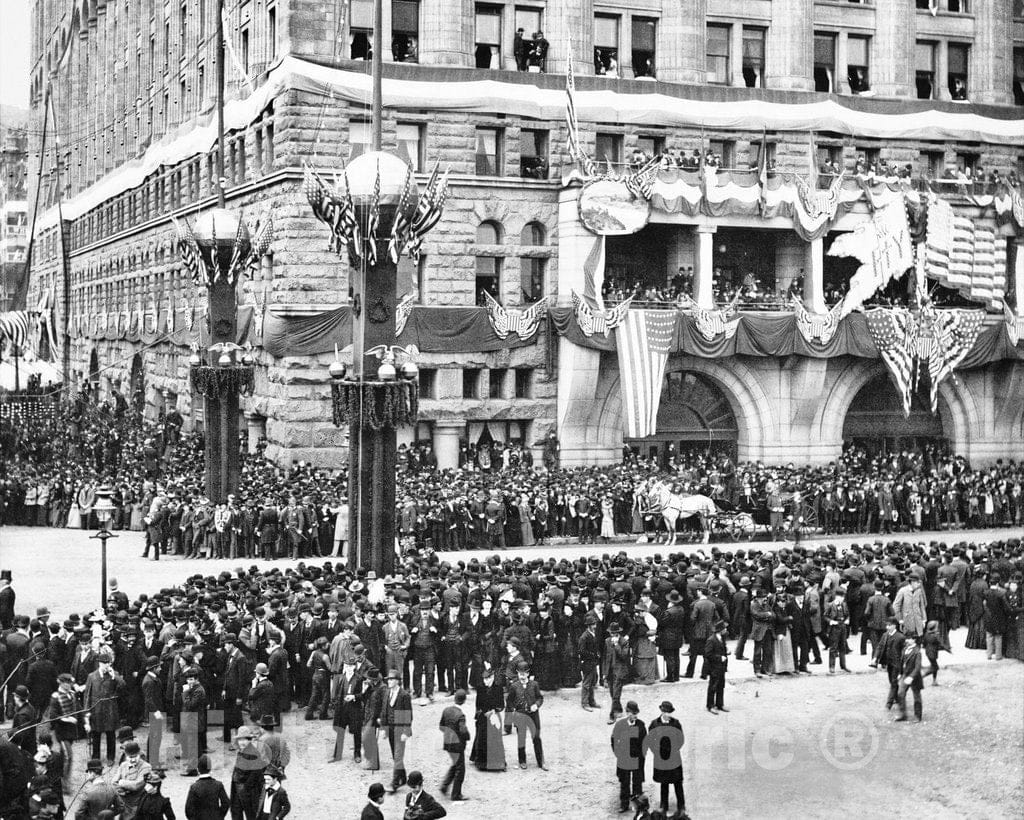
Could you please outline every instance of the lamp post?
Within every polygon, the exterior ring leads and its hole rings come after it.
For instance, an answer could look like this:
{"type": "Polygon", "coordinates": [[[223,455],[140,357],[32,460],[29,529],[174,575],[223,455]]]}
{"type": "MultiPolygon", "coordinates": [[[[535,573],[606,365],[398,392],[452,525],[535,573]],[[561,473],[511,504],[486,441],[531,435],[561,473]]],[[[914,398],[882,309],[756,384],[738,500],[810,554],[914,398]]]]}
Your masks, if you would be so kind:
{"type": "Polygon", "coordinates": [[[97,498],[93,509],[99,522],[100,528],[98,532],[90,538],[101,540],[101,609],[106,610],[107,584],[107,543],[109,539],[119,537],[108,530],[108,525],[115,508],[111,501],[111,489],[105,485],[97,490],[97,498]]]}

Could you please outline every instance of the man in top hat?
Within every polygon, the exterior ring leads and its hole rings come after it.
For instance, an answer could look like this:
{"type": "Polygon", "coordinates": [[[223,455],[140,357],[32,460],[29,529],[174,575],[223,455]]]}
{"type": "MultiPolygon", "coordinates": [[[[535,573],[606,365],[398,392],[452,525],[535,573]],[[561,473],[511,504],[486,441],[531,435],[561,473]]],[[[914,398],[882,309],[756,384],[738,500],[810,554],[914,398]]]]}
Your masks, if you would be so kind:
{"type": "Polygon", "coordinates": [[[447,815],[446,810],[437,802],[435,798],[423,789],[423,776],[420,771],[415,770],[409,773],[408,783],[411,791],[406,797],[406,807],[404,817],[408,820],[437,820],[447,815]]]}
{"type": "Polygon", "coordinates": [[[662,682],[678,682],[680,661],[679,654],[684,642],[687,622],[687,613],[683,606],[683,598],[677,590],[673,589],[668,593],[666,601],[669,605],[658,624],[657,641],[659,652],[665,657],[666,675],[662,682]]]}
{"type": "Polygon", "coordinates": [[[728,625],[722,620],[718,620],[714,625],[712,634],[706,641],[704,645],[704,660],[708,678],[706,702],[706,709],[716,716],[721,711],[729,711],[724,706],[724,697],[725,679],[728,661],[728,650],[726,645],[725,634],[728,625]]]}
{"type": "Polygon", "coordinates": [[[630,798],[643,793],[645,750],[643,745],[648,731],[643,721],[639,719],[639,707],[635,701],[628,701],[625,706],[626,715],[616,723],[612,731],[611,744],[616,760],[616,775],[620,785],[619,799],[620,803],[620,813],[628,811],[630,798]]]}
{"type": "Polygon", "coordinates": [[[407,781],[404,758],[405,746],[412,733],[412,700],[410,694],[401,687],[401,673],[397,670],[389,670],[387,677],[387,690],[383,696],[378,720],[380,727],[386,731],[393,758],[393,774],[390,791],[395,791],[407,781]]]}
{"type": "Polygon", "coordinates": [[[611,701],[608,724],[612,724],[622,715],[621,695],[624,684],[628,681],[631,671],[631,651],[629,638],[623,634],[620,623],[614,620],[609,624],[604,657],[604,676],[607,682],[611,701]]]}
{"type": "Polygon", "coordinates": [[[336,732],[336,742],[332,762],[341,760],[346,730],[353,736],[353,758],[356,763],[361,762],[361,745],[363,722],[363,696],[364,676],[357,667],[354,655],[344,658],[342,668],[335,695],[334,708],[334,724],[336,732]]]}
{"type": "Polygon", "coordinates": [[[83,694],[83,706],[87,712],[85,718],[85,727],[91,742],[91,756],[97,759],[100,755],[101,736],[106,736],[107,762],[113,764],[115,757],[115,733],[121,723],[118,705],[118,699],[125,685],[123,678],[112,667],[113,657],[109,650],[103,649],[97,655],[98,668],[87,677],[83,694]]]}
{"type": "Polygon", "coordinates": [[[281,784],[285,777],[284,771],[271,764],[263,772],[263,790],[259,799],[256,820],[283,820],[291,810],[291,806],[287,793],[281,784]]]}
{"type": "Polygon", "coordinates": [[[248,698],[253,676],[253,668],[248,658],[239,648],[237,636],[233,633],[222,633],[220,640],[224,655],[225,670],[223,676],[223,700],[224,708],[223,741],[229,744],[232,740],[231,731],[238,728],[243,724],[242,708],[248,698]]]}
{"type": "Polygon", "coordinates": [[[685,819],[685,799],[683,785],[683,773],[681,753],[685,740],[684,732],[679,721],[673,717],[674,705],[666,700],[659,705],[659,717],[650,723],[645,741],[645,749],[650,749],[655,757],[653,771],[653,781],[660,784],[661,809],[667,816],[669,804],[669,785],[673,787],[677,803],[677,816],[685,819]]]}
{"type": "Polygon", "coordinates": [[[544,761],[541,733],[540,709],[544,699],[538,684],[530,675],[529,664],[525,661],[520,661],[517,666],[517,675],[509,687],[506,706],[506,710],[516,728],[517,736],[518,764],[520,769],[526,769],[526,750],[525,746],[527,733],[532,735],[534,751],[539,768],[548,771],[544,761]]]}

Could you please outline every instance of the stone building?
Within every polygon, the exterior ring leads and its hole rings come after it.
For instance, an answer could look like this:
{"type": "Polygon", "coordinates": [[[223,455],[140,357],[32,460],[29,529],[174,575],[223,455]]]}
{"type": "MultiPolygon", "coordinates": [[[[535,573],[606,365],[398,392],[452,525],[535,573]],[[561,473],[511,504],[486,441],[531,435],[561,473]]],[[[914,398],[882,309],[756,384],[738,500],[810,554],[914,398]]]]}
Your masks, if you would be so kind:
{"type": "MultiPolygon", "coordinates": [[[[698,0],[690,3],[462,2],[384,0],[385,148],[403,154],[424,181],[435,163],[451,171],[449,197],[418,265],[403,262],[399,293],[412,293],[421,309],[478,305],[485,291],[512,309],[548,295],[561,307],[582,290],[594,237],[579,220],[579,186],[562,182],[572,166],[566,144],[564,73],[573,48],[583,147],[614,173],[639,156],[717,154],[722,169],[765,166],[806,176],[813,165],[853,174],[869,165],[909,166],[914,178],[1024,169],[1024,10],[1019,3],[967,0],[850,2],[799,0],[698,0]],[[704,122],[687,113],[705,104],[730,112],[704,122]]],[[[32,289],[70,293],[59,312],[69,320],[72,370],[106,389],[129,390],[151,417],[176,405],[192,423],[201,423],[201,403],[192,401],[187,362],[205,299],[183,274],[169,217],[191,220],[214,204],[215,0],[34,0],[32,87],[34,158],[43,153],[32,289]],[[46,113],[54,140],[39,144],[46,113]]],[[[242,210],[250,223],[272,211],[276,238],[260,269],[238,292],[256,348],[257,390],[242,403],[252,441],[265,434],[273,458],[341,465],[347,437],[331,423],[328,367],[334,352],[275,356],[260,347],[259,326],[324,315],[347,302],[347,262],[327,251],[328,230],[313,217],[302,190],[304,162],[328,174],[369,147],[369,52],[373,22],[369,0],[244,0],[227,4],[227,206],[242,210]]],[[[936,438],[977,460],[1021,455],[1022,365],[1011,359],[964,371],[944,384],[938,414],[915,410],[904,420],[879,359],[782,356],[705,358],[674,353],[668,364],[658,435],[629,443],[640,448],[723,446],[745,459],[821,461],[837,456],[844,438],[890,447],[936,438]]],[[[441,465],[454,464],[461,444],[484,437],[533,445],[554,430],[568,464],[615,459],[623,446],[621,393],[616,355],[575,344],[545,324],[532,342],[477,353],[430,351],[421,354],[421,421],[404,439],[433,440],[441,465]]],[[[788,221],[751,215],[714,217],[653,210],[647,227],[603,243],[604,280],[661,289],[680,276],[704,308],[750,272],[768,292],[797,292],[809,312],[822,315],[852,268],[825,254],[833,236],[869,218],[865,203],[854,204],[826,237],[803,242],[788,221]]],[[[957,212],[993,227],[1009,305],[1016,311],[1023,262],[1013,224],[997,225],[992,211],[957,199],[957,212]]]]}

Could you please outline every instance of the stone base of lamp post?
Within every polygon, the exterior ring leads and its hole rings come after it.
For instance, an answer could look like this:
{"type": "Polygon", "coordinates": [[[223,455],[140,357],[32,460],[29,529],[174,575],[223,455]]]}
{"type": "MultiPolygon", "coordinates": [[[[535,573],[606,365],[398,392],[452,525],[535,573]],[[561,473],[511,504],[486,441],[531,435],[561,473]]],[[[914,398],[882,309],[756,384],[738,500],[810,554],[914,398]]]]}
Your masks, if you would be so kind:
{"type": "Polygon", "coordinates": [[[191,383],[196,392],[204,398],[205,438],[205,487],[207,495],[214,504],[226,502],[228,495],[237,493],[239,476],[239,422],[240,394],[252,392],[254,380],[254,368],[246,366],[200,366],[191,368],[191,383]]]}

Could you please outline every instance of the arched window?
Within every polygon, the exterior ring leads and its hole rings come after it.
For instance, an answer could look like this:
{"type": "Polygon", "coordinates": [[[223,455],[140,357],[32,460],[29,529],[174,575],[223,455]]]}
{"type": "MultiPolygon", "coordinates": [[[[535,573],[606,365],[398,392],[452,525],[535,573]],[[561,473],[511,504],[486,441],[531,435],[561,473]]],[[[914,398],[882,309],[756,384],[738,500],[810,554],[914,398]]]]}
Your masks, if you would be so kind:
{"type": "Polygon", "coordinates": [[[475,299],[476,304],[482,306],[486,304],[484,293],[489,293],[496,301],[501,302],[501,272],[503,259],[501,246],[503,231],[501,225],[493,221],[484,221],[478,227],[476,233],[476,266],[475,299]]]}
{"type": "MultiPolygon", "coordinates": [[[[547,257],[534,254],[521,256],[520,289],[519,300],[524,303],[534,303],[544,296],[545,289],[545,277],[547,261],[547,257]]],[[[534,248],[544,246],[546,238],[546,232],[544,226],[537,222],[530,222],[525,225],[521,234],[521,246],[534,248]]]]}

